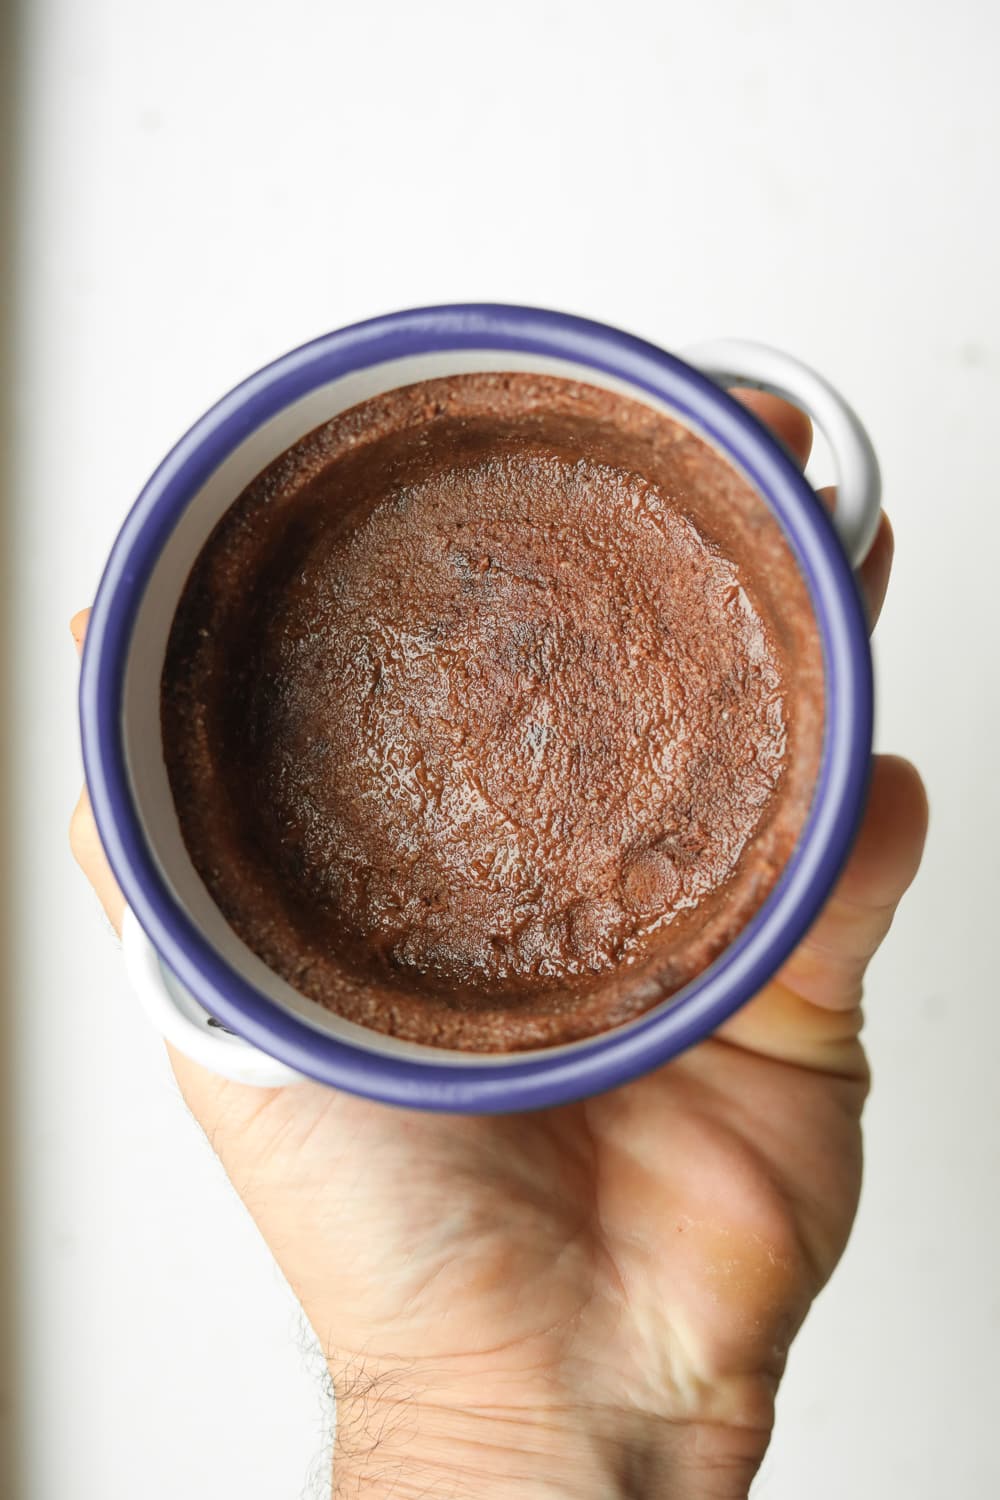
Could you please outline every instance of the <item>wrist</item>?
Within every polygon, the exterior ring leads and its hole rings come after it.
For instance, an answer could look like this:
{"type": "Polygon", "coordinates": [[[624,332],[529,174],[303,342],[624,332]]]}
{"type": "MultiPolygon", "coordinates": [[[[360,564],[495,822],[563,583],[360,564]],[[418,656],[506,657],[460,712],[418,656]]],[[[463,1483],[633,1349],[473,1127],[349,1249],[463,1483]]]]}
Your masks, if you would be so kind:
{"type": "Polygon", "coordinates": [[[595,1406],[575,1407],[550,1397],[536,1402],[520,1398],[515,1405],[471,1405],[467,1396],[422,1389],[405,1372],[386,1371],[339,1377],[333,1471],[333,1500],[418,1500],[431,1495],[463,1500],[624,1500],[745,1500],[768,1443],[769,1431],[701,1421],[674,1421],[642,1412],[595,1406]]]}

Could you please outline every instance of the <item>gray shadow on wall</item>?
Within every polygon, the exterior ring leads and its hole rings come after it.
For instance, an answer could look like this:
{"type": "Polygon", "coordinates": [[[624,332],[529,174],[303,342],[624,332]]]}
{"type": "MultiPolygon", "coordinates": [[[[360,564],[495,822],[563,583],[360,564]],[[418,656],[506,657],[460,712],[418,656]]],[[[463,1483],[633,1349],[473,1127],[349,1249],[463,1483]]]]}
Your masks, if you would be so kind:
{"type": "Polygon", "coordinates": [[[14,1007],[12,964],[12,810],[13,804],[11,730],[12,665],[7,654],[13,637],[10,603],[12,587],[9,556],[14,483],[13,354],[15,312],[14,285],[19,189],[16,155],[23,35],[18,0],[0,0],[0,1494],[13,1500],[24,1494],[21,1451],[17,1343],[17,1227],[15,1218],[14,1007]]]}

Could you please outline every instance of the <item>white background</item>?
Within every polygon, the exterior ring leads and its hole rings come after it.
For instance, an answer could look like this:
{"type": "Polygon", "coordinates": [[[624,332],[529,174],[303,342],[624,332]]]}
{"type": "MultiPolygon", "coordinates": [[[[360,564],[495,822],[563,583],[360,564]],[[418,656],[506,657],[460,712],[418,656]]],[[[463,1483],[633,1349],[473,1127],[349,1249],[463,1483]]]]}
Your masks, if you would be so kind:
{"type": "Polygon", "coordinates": [[[880,449],[898,544],[896,580],[878,637],[880,745],[915,757],[929,781],[933,818],[925,869],[870,977],[869,1038],[875,1069],[863,1206],[850,1250],[793,1351],[774,1442],[754,1493],[762,1500],[986,1499],[1000,1490],[996,1397],[1000,1008],[991,953],[999,935],[996,412],[1000,401],[996,74],[1000,11],[987,0],[675,3],[335,3],[331,0],[32,0],[23,37],[18,334],[13,390],[17,463],[7,602],[17,880],[12,888],[14,1047],[2,1061],[19,1123],[17,1165],[20,1471],[0,1490],[29,1500],[322,1496],[328,1412],[296,1307],[175,1091],[158,1046],[127,995],[117,950],[63,845],[79,774],[69,614],[89,599],[121,517],[160,455],[207,404],[260,363],[313,335],[370,313],[437,300],[522,300],[594,315],[671,346],[721,333],[759,337],[799,352],[843,386],[868,421],[880,449]]]}

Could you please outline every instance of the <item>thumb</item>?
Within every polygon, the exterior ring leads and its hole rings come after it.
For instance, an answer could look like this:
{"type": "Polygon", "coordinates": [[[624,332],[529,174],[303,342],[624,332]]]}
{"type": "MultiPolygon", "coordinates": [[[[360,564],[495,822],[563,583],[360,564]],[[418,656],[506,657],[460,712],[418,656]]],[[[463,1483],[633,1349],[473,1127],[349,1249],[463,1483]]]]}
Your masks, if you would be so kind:
{"type": "Polygon", "coordinates": [[[925,840],[928,817],[927,798],[920,776],[910,762],[896,756],[878,756],[874,761],[867,808],[855,846],[834,892],[806,937],[775,977],[753,1001],[724,1024],[717,1035],[727,1041],[763,1055],[829,1072],[863,1075],[866,1069],[860,1045],[862,984],[867,965],[888,932],[899,902],[917,872],[925,840]]]}
{"type": "Polygon", "coordinates": [[[918,771],[908,760],[894,756],[875,757],[866,811],[854,850],[830,900],[809,933],[777,977],[791,990],[812,1004],[838,1010],[851,1009],[860,1002],[863,974],[890,927],[900,900],[917,873],[925,841],[928,819],[927,797],[918,771]]]}

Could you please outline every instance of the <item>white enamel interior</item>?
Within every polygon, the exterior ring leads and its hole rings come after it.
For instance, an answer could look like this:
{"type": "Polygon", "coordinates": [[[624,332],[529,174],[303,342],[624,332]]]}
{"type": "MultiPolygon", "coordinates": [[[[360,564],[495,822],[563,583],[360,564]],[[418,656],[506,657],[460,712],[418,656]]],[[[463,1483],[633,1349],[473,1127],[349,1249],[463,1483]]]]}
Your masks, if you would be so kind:
{"type": "MultiPolygon", "coordinates": [[[[300,993],[262,962],[229,926],[191,862],[180,831],[162,751],[159,698],[161,676],[170,627],[183,588],[194,561],[215,524],[253,478],[288,447],[321,423],[377,394],[423,380],[464,373],[501,370],[559,375],[617,391],[665,411],[690,426],[692,422],[639,388],[586,366],[563,360],[504,351],[449,351],[390,361],[340,377],[298,399],[246,437],[192,497],[158,559],[140,605],[127,659],[124,698],[124,742],[132,795],[149,844],[166,884],[208,941],[244,979],[315,1030],[376,1054],[432,1062],[460,1060],[465,1067],[524,1060],[524,1053],[482,1055],[428,1047],[382,1035],[330,1013],[300,993]]],[[[586,1046],[586,1040],[532,1052],[532,1056],[553,1056],[586,1046]]],[[[676,1004],[676,994],[656,1009],[676,1004]]]]}

